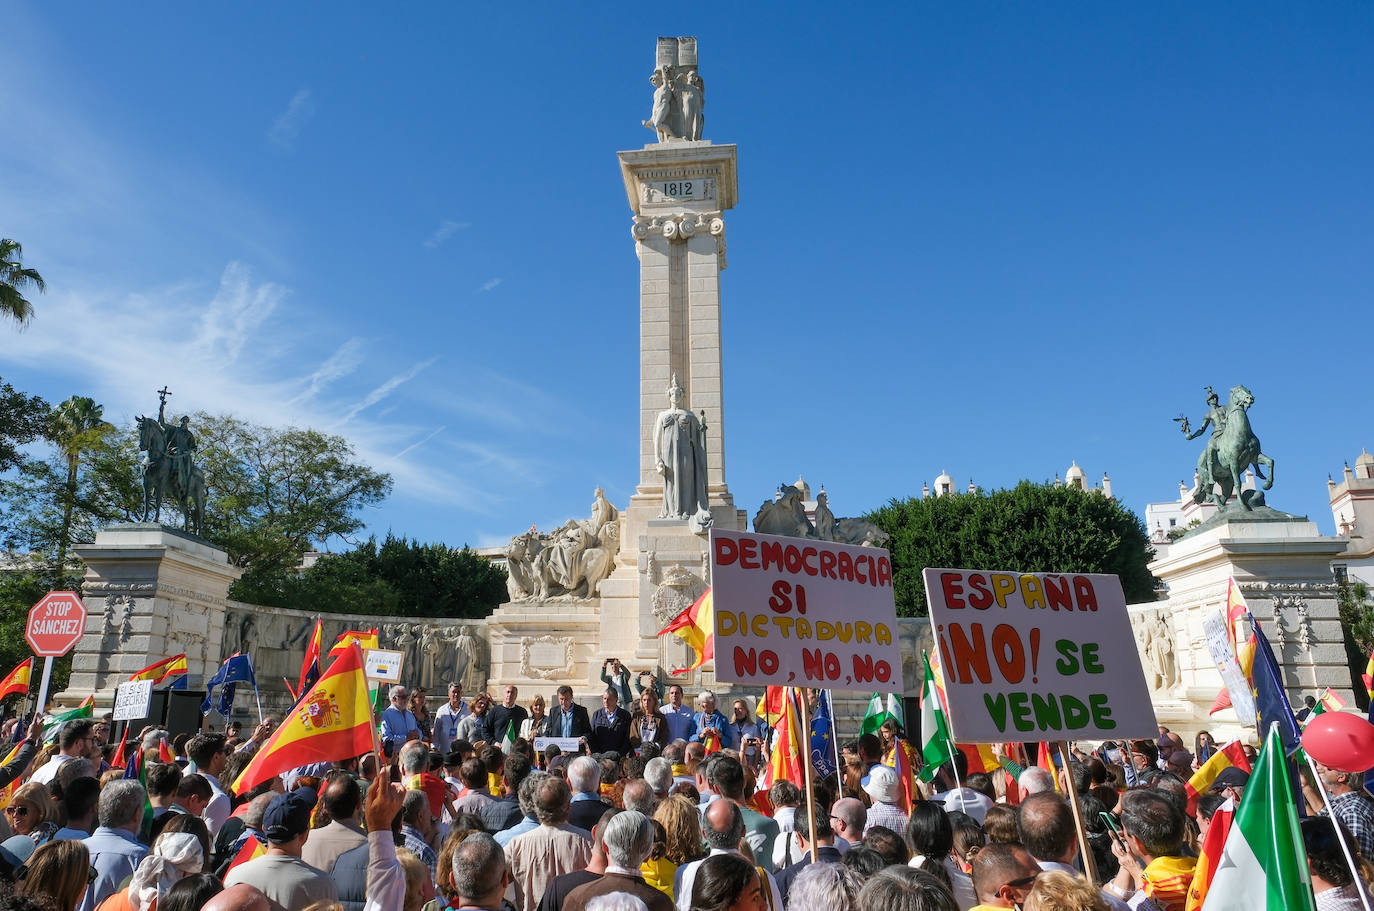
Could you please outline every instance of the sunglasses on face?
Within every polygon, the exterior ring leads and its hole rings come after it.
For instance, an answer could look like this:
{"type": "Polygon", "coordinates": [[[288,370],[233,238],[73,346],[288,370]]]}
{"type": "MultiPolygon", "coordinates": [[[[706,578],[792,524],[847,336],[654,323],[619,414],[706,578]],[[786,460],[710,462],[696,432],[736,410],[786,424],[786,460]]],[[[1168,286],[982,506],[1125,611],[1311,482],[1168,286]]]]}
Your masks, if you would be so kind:
{"type": "Polygon", "coordinates": [[[1010,881],[1006,885],[1011,888],[1022,889],[1029,887],[1033,884],[1040,874],[1037,871],[1036,873],[1010,881]]]}
{"type": "Polygon", "coordinates": [[[27,816],[29,812],[29,807],[22,805],[15,805],[13,804],[6,807],[4,811],[7,814],[22,818],[27,816]]]}

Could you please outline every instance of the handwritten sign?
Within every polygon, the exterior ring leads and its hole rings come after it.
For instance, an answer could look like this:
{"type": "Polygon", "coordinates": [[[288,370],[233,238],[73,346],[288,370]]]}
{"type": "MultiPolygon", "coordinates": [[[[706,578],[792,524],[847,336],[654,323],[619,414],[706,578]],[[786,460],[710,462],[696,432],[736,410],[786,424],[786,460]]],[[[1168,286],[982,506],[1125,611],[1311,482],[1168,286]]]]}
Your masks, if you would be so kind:
{"type": "Polygon", "coordinates": [[[149,714],[153,684],[152,679],[122,683],[116,689],[113,713],[113,721],[126,721],[144,719],[149,714]]]}
{"type": "Polygon", "coordinates": [[[1209,652],[1220,672],[1235,711],[1243,724],[1248,724],[1256,715],[1253,693],[1239,665],[1228,634],[1226,618],[1223,610],[1219,610],[1204,619],[1204,631],[1209,652]]]}
{"type": "Polygon", "coordinates": [[[716,680],[751,685],[794,685],[846,690],[895,692],[902,689],[901,661],[896,623],[891,562],[888,551],[815,540],[712,529],[710,541],[716,680]]]}
{"type": "Polygon", "coordinates": [[[934,634],[943,667],[952,736],[962,743],[992,743],[1017,740],[1115,739],[1156,736],[1157,725],[1119,580],[1114,574],[1039,574],[926,568],[923,573],[934,634]]]}
{"type": "Polygon", "coordinates": [[[365,669],[365,675],[366,679],[390,682],[399,682],[404,655],[402,651],[378,649],[364,649],[365,669]]]}

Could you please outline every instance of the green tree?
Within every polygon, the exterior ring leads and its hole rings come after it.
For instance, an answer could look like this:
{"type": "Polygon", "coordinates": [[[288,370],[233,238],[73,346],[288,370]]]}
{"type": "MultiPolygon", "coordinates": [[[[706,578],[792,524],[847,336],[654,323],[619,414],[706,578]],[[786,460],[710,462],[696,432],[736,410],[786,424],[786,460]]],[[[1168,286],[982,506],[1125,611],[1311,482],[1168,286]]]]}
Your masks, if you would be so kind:
{"type": "Polygon", "coordinates": [[[48,404],[40,397],[27,395],[14,389],[11,385],[0,380],[0,475],[21,465],[24,461],[22,447],[41,437],[46,429],[50,410],[48,404]]]}
{"type": "Polygon", "coordinates": [[[214,417],[200,412],[191,421],[197,437],[197,461],[204,472],[208,489],[204,536],[227,550],[233,563],[268,577],[294,571],[312,544],[336,537],[347,539],[365,526],[359,512],[384,500],[392,488],[392,478],[356,461],[353,448],[345,438],[307,429],[262,427],[228,416],[214,417]]]}
{"type": "Polygon", "coordinates": [[[48,437],[57,447],[66,464],[66,479],[62,497],[62,523],[55,562],[55,574],[59,579],[65,571],[73,511],[76,505],[78,489],[78,474],[82,456],[96,447],[115,428],[103,419],[103,407],[89,397],[73,396],[53,408],[48,437]]]}
{"type": "Polygon", "coordinates": [[[921,574],[926,567],[1053,572],[1109,573],[1119,575],[1128,603],[1154,600],[1155,580],[1147,568],[1152,552],[1142,520],[1116,500],[1076,488],[1022,482],[1013,489],[896,500],[867,517],[893,537],[888,545],[892,554],[897,611],[900,616],[925,616],[927,605],[921,574]]]}
{"type": "Polygon", "coordinates": [[[34,312],[31,304],[22,293],[31,287],[41,292],[46,290],[45,281],[37,271],[22,265],[23,247],[15,240],[0,237],[0,313],[13,319],[22,327],[30,321],[34,312]]]}

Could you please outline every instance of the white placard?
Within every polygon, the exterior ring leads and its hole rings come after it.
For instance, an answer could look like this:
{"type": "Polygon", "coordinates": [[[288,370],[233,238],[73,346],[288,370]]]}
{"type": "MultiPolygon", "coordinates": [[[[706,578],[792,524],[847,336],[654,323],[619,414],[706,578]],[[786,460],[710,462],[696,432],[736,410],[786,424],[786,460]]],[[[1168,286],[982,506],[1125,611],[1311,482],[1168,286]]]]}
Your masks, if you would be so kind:
{"type": "Polygon", "coordinates": [[[580,751],[581,747],[580,739],[575,737],[536,737],[533,743],[534,749],[539,752],[544,752],[549,745],[556,745],[563,753],[576,753],[580,751]]]}
{"type": "Polygon", "coordinates": [[[400,681],[404,652],[391,650],[377,649],[364,649],[365,663],[365,675],[367,679],[394,683],[400,681]]]}
{"type": "Polygon", "coordinates": [[[811,686],[840,690],[900,692],[903,686],[889,551],[809,539],[712,529],[710,538],[715,672],[716,680],[756,686],[773,685],[811,686]]]}
{"type": "Polygon", "coordinates": [[[123,683],[117,686],[113,710],[113,721],[129,721],[147,718],[149,714],[153,684],[153,680],[142,680],[123,683]]]}
{"type": "Polygon", "coordinates": [[[1225,615],[1223,608],[1204,619],[1204,631],[1209,652],[1220,672],[1233,706],[1242,724],[1249,725],[1256,716],[1256,709],[1252,692],[1235,656],[1228,633],[1225,615]]]}
{"type": "Polygon", "coordinates": [[[926,568],[923,577],[944,678],[952,737],[960,743],[1140,738],[1157,736],[1157,725],[1119,580],[1115,575],[994,572],[926,568]]]}

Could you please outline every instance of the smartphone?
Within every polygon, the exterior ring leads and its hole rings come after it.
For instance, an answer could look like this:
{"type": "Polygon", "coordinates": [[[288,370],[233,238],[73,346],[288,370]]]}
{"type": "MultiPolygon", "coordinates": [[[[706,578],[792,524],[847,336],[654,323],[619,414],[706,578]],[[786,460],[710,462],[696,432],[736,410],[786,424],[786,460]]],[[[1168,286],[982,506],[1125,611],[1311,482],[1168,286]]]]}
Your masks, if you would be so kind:
{"type": "Polygon", "coordinates": [[[1112,834],[1118,841],[1123,841],[1121,829],[1112,814],[1106,811],[1099,811],[1099,817],[1106,823],[1112,834]]]}

